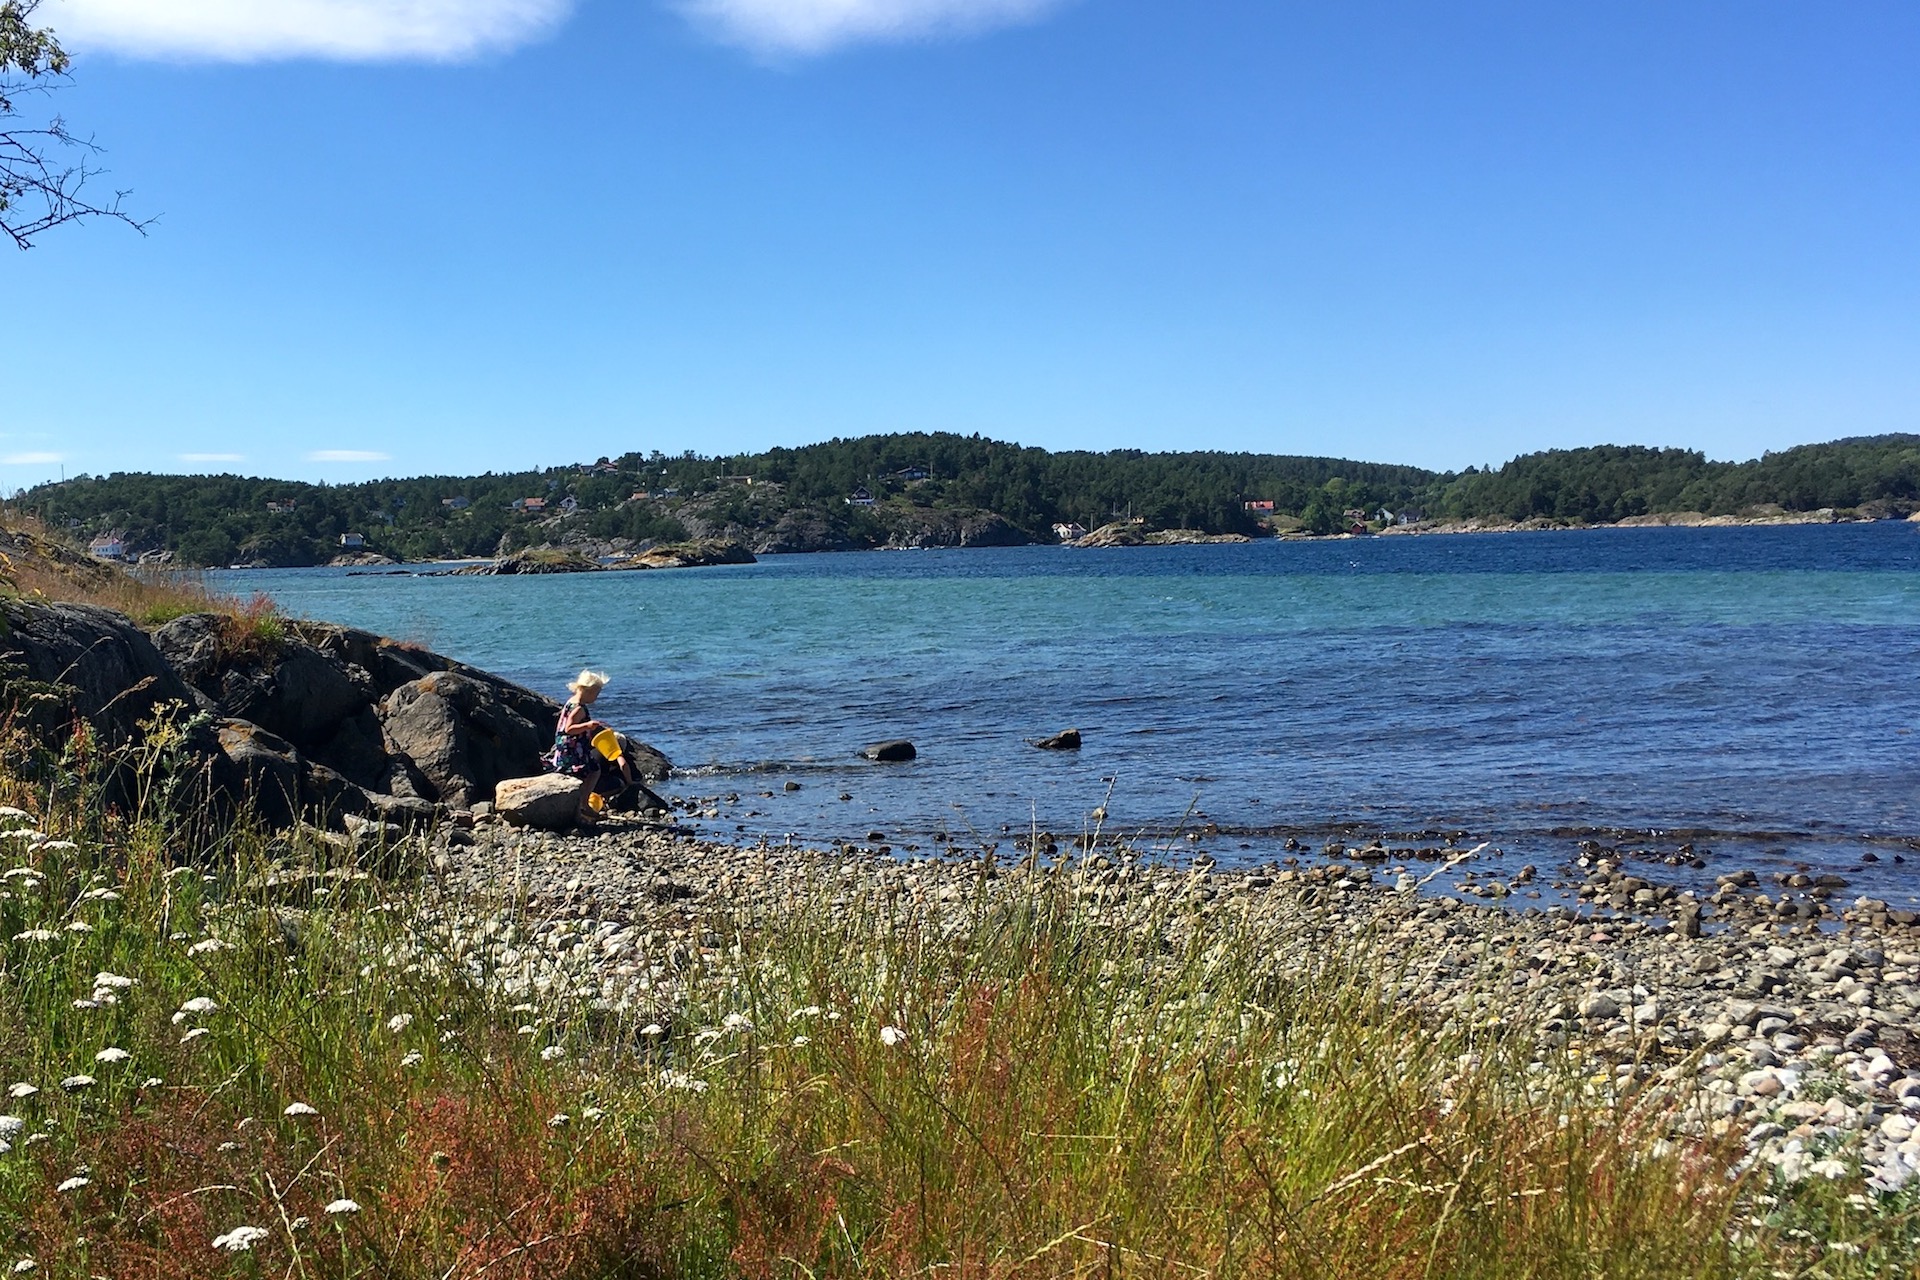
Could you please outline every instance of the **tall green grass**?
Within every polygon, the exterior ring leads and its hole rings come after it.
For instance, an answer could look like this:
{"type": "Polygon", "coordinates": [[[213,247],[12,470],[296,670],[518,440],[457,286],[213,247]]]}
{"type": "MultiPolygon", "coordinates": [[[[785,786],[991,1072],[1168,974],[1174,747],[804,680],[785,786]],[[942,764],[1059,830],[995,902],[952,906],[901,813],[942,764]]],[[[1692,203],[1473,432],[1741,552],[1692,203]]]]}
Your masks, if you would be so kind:
{"type": "Polygon", "coordinates": [[[1729,1170],[1738,1152],[1688,1139],[1683,1092],[1619,1091],[1490,1018],[1473,1025],[1388,1001],[1394,960],[1366,938],[1324,947],[1303,967],[1284,962],[1278,925],[1186,916],[1176,901],[1139,928],[1118,928],[1054,875],[1034,870],[938,908],[833,877],[767,919],[709,918],[691,945],[661,943],[624,987],[610,987],[583,950],[544,943],[517,904],[455,898],[431,881],[392,885],[357,872],[328,841],[242,830],[190,845],[162,804],[116,815],[76,791],[0,776],[0,864],[0,1081],[39,1089],[0,1103],[19,1123],[0,1159],[0,1267],[30,1259],[43,1275],[460,1277],[1163,1276],[1593,1277],[1893,1274],[1912,1260],[1845,1212],[1844,1186],[1792,1218],[1729,1170]],[[1856,1252],[1828,1250],[1814,1223],[1867,1240],[1856,1252]]]}

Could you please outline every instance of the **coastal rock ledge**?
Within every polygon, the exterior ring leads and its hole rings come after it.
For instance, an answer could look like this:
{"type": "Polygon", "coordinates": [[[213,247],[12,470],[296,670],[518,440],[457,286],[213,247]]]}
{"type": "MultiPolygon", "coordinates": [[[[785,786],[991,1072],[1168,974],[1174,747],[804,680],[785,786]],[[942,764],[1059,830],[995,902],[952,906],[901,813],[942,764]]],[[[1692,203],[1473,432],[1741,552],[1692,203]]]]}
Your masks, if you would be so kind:
{"type": "MultiPolygon", "coordinates": [[[[189,613],[147,634],[124,616],[103,608],[12,599],[0,604],[0,700],[29,715],[50,742],[62,728],[83,720],[109,749],[137,741],[173,706],[176,720],[193,726],[178,746],[196,801],[221,818],[249,803],[271,825],[310,821],[338,829],[350,815],[414,828],[491,798],[500,783],[540,775],[559,706],[543,695],[418,646],[338,625],[189,613]]],[[[649,782],[666,777],[671,765],[657,749],[630,743],[637,774],[649,782]]]]}

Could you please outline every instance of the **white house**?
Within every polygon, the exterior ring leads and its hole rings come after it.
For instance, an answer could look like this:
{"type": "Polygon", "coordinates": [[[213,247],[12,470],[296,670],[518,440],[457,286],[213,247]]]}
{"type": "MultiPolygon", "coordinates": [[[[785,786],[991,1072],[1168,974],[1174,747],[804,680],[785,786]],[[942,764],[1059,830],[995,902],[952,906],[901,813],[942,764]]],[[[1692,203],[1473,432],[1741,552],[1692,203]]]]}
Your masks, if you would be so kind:
{"type": "Polygon", "coordinates": [[[855,489],[846,499],[847,505],[870,506],[875,505],[875,500],[868,490],[863,486],[855,489]]]}
{"type": "Polygon", "coordinates": [[[115,532],[94,537],[89,544],[89,553],[102,559],[117,560],[125,559],[126,547],[121,536],[115,532]]]}
{"type": "Polygon", "coordinates": [[[364,548],[365,544],[364,535],[350,532],[340,535],[340,546],[344,549],[352,550],[364,548]]]}

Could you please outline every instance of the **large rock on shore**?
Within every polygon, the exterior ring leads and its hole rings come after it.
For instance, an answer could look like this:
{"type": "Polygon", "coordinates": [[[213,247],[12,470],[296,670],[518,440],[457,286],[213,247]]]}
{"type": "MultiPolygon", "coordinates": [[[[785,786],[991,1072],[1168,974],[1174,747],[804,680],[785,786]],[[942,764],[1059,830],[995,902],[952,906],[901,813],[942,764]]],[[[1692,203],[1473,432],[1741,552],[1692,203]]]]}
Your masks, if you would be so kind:
{"type": "Polygon", "coordinates": [[[381,708],[382,724],[393,747],[410,760],[434,791],[428,798],[459,808],[469,807],[474,800],[486,798],[500,781],[540,772],[540,756],[552,740],[551,726],[535,724],[511,706],[487,683],[457,672],[437,672],[402,686],[388,695],[381,708]]]}
{"type": "Polygon", "coordinates": [[[511,825],[536,827],[544,830],[563,831],[574,827],[582,796],[580,780],[564,775],[546,774],[538,776],[504,780],[495,789],[493,801],[495,813],[511,825]]]}

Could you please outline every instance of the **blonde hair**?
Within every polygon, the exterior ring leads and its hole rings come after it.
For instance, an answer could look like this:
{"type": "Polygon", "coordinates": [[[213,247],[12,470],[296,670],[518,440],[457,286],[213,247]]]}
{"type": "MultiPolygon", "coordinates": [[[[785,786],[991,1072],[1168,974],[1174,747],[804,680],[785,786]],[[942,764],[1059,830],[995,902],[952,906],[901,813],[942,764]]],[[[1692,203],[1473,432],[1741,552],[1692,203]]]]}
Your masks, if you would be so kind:
{"type": "Polygon", "coordinates": [[[584,668],[577,677],[568,683],[568,688],[576,692],[581,692],[590,688],[598,691],[607,684],[609,679],[607,675],[584,668]]]}

